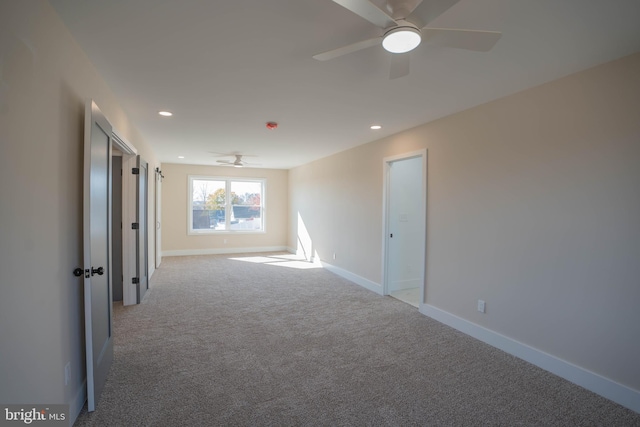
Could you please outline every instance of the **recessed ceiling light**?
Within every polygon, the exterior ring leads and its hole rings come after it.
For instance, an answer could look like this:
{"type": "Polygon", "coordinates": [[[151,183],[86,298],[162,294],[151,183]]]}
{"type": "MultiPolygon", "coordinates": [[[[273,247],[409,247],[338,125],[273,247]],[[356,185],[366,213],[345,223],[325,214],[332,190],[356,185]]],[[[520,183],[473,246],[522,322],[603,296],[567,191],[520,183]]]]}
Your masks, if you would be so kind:
{"type": "Polygon", "coordinates": [[[370,126],[370,129],[374,130],[378,130],[382,128],[382,126],[380,125],[374,125],[370,126]]]}
{"type": "Polygon", "coordinates": [[[182,156],[178,156],[178,159],[183,159],[186,157],[182,156]]]}
{"type": "Polygon", "coordinates": [[[159,111],[158,114],[165,117],[169,117],[173,115],[174,114],[168,111],[159,111]]]}

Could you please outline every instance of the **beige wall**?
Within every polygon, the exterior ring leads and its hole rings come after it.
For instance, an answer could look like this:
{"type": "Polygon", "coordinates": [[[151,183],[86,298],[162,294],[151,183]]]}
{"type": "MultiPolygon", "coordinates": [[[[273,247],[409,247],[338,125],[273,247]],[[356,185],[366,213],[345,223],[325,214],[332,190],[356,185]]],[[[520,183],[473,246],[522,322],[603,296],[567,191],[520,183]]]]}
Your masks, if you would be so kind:
{"type": "MultiPolygon", "coordinates": [[[[289,246],[295,247],[299,212],[322,259],[376,282],[380,282],[382,190],[382,157],[422,148],[429,149],[427,303],[559,357],[640,391],[640,341],[638,336],[640,289],[640,190],[640,119],[640,55],[634,55],[289,171],[241,169],[268,179],[268,234],[229,237],[228,248],[287,246],[287,199],[290,205],[289,246]],[[477,298],[487,300],[487,314],[474,311],[477,298]]],[[[82,142],[85,98],[93,98],[116,128],[139,149],[152,171],[159,164],[150,147],[140,138],[111,92],[45,0],[0,2],[0,45],[2,61],[0,88],[0,379],[0,403],[72,403],[84,393],[82,282],[70,273],[82,263],[82,142]],[[69,360],[72,368],[70,385],[64,386],[64,366],[69,360]]],[[[224,246],[216,236],[186,236],[186,174],[218,174],[216,168],[163,165],[163,250],[197,250],[224,246]]],[[[151,176],[150,203],[153,207],[153,180],[151,176]]],[[[223,168],[226,176],[236,172],[233,168],[223,168]]]]}
{"type": "Polygon", "coordinates": [[[82,225],[83,135],[85,98],[93,98],[111,122],[140,152],[149,162],[150,170],[158,163],[153,153],[127,119],[111,92],[48,3],[42,0],[10,0],[0,2],[0,55],[2,59],[0,79],[0,222],[0,403],[67,403],[77,410],[77,402],[84,396],[83,282],[72,275],[73,269],[82,265],[82,225]],[[64,365],[71,362],[71,384],[64,385],[64,365]]]}
{"type": "Polygon", "coordinates": [[[163,225],[162,244],[162,255],[177,255],[203,253],[212,253],[243,250],[259,250],[271,248],[285,248],[287,242],[288,202],[288,171],[282,170],[170,164],[165,163],[161,166],[164,177],[162,184],[162,221],[163,225]],[[227,233],[212,235],[188,235],[187,211],[188,197],[188,175],[236,177],[266,178],[265,201],[266,232],[246,234],[236,233],[227,233]]]}
{"type": "Polygon", "coordinates": [[[291,170],[289,176],[290,212],[289,245],[294,247],[298,232],[296,216],[301,216],[322,260],[372,281],[381,284],[382,204],[382,157],[428,148],[428,173],[427,304],[640,391],[640,341],[638,337],[640,321],[640,121],[640,53],[484,105],[291,170]],[[476,299],[486,300],[487,313],[476,312],[476,299]]]}

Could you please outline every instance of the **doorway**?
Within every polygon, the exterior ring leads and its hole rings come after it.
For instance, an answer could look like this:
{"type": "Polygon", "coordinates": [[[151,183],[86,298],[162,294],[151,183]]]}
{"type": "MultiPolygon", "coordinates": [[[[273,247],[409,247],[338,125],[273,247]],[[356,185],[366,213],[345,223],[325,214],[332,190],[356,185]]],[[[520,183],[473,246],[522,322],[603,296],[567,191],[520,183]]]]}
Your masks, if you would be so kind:
{"type": "Polygon", "coordinates": [[[136,303],[136,292],[140,292],[134,284],[139,281],[138,271],[143,267],[145,291],[148,287],[147,196],[148,192],[147,163],[141,160],[134,147],[118,135],[108,120],[92,100],[88,100],[85,108],[83,210],[83,268],[80,274],[84,276],[84,298],[86,375],[88,411],[94,411],[113,359],[112,317],[114,300],[122,299],[125,305],[136,303]],[[128,171],[139,176],[137,180],[131,179],[128,171]]]}
{"type": "Polygon", "coordinates": [[[139,276],[138,269],[138,231],[133,224],[139,223],[138,214],[138,188],[139,182],[136,173],[138,166],[138,159],[137,150],[113,129],[112,138],[114,155],[112,159],[114,171],[112,175],[112,184],[114,204],[112,215],[113,220],[114,240],[113,257],[118,256],[121,261],[121,274],[119,278],[114,271],[113,278],[113,289],[114,302],[116,295],[121,301],[124,306],[138,303],[138,293],[136,281],[139,276]],[[116,241],[120,240],[120,250],[117,254],[116,241]],[[120,191],[120,195],[116,195],[116,185],[120,191]],[[119,167],[120,171],[115,170],[119,167]]]}
{"type": "Polygon", "coordinates": [[[123,259],[123,253],[122,224],[123,220],[122,209],[122,197],[123,193],[122,184],[123,179],[122,168],[122,152],[114,147],[112,150],[112,170],[111,177],[112,199],[112,224],[113,228],[112,237],[112,290],[113,302],[119,302],[123,301],[124,284],[123,259]]]}
{"type": "Polygon", "coordinates": [[[149,287],[148,274],[148,178],[148,164],[138,154],[137,159],[137,170],[135,174],[137,175],[137,220],[136,224],[137,234],[137,269],[138,273],[134,283],[136,284],[136,299],[138,304],[140,304],[149,287]]]}
{"type": "Polygon", "coordinates": [[[424,301],[425,292],[426,234],[426,149],[404,155],[384,158],[385,189],[384,206],[384,245],[383,276],[384,280],[383,293],[396,298],[418,308],[424,301]]]}
{"type": "Polygon", "coordinates": [[[154,228],[155,232],[155,268],[158,269],[162,261],[161,248],[161,187],[163,176],[161,170],[157,167],[155,170],[155,177],[156,181],[155,186],[155,224],[154,228]]]}

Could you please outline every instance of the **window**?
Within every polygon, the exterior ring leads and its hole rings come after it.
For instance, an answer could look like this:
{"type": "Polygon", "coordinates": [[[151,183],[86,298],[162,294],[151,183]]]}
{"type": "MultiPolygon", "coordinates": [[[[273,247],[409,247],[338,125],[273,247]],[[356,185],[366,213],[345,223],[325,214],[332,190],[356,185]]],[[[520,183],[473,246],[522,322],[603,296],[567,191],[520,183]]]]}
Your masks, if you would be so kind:
{"type": "Polygon", "coordinates": [[[189,176],[189,196],[188,217],[190,234],[204,234],[222,232],[264,232],[264,196],[265,180],[261,179],[189,176]]]}

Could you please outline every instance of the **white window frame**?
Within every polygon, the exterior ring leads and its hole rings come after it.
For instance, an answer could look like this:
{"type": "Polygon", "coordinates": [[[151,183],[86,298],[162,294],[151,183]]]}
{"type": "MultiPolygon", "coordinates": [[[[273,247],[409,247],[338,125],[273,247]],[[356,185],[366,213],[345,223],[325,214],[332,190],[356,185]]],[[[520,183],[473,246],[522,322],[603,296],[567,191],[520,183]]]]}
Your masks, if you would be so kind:
{"type": "MultiPolygon", "coordinates": [[[[222,176],[188,175],[188,180],[187,227],[187,235],[208,235],[231,234],[262,234],[266,233],[266,200],[267,182],[266,178],[222,176]],[[231,182],[255,182],[260,183],[262,188],[261,201],[261,206],[262,210],[261,215],[262,228],[259,230],[230,230],[230,216],[225,214],[226,230],[204,229],[193,229],[193,215],[192,211],[193,201],[193,181],[195,180],[225,181],[225,194],[231,195],[231,182]]],[[[229,212],[232,209],[231,198],[227,197],[225,201],[225,212],[229,212]]]]}

